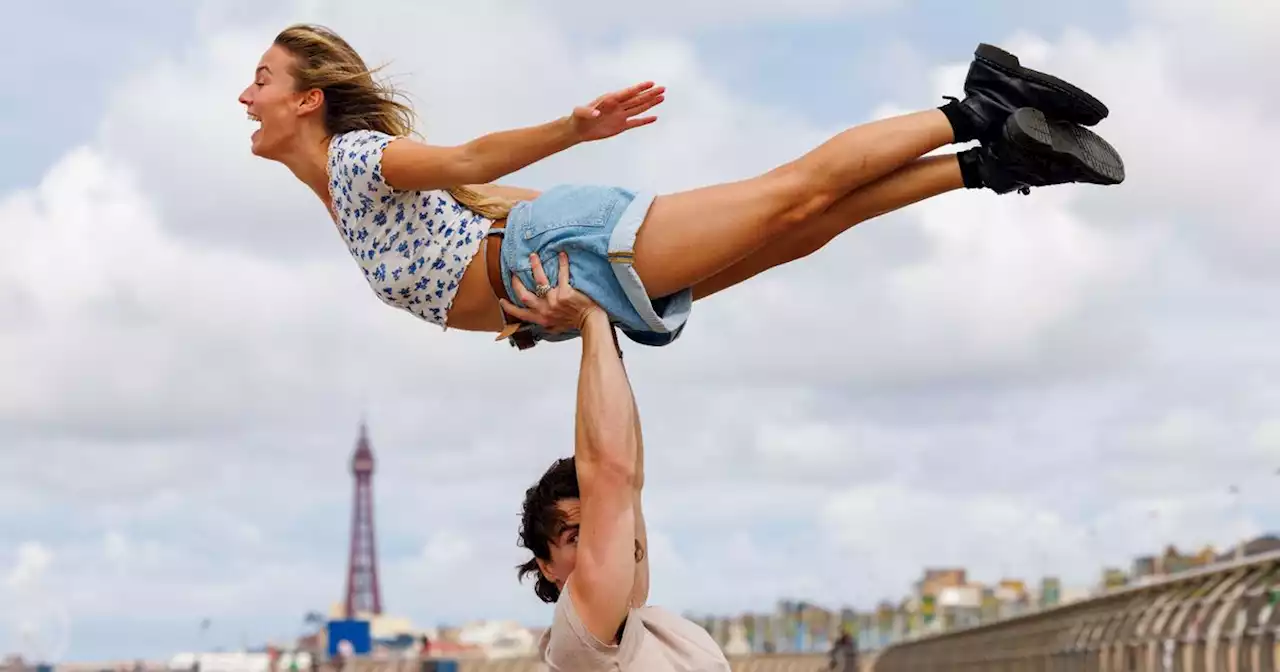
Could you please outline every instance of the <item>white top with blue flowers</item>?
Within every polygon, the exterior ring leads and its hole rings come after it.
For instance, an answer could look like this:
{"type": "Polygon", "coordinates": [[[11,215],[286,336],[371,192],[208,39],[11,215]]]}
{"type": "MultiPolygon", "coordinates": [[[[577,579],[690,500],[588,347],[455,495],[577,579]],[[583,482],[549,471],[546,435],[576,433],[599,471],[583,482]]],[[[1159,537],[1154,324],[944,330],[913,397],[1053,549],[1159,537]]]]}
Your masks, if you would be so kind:
{"type": "Polygon", "coordinates": [[[392,189],[381,175],[382,150],[397,137],[368,129],[334,135],[330,142],[328,153],[329,190],[337,228],[373,291],[384,303],[407,311],[427,321],[445,327],[449,310],[466,269],[493,222],[467,209],[444,190],[415,191],[392,189]]]}

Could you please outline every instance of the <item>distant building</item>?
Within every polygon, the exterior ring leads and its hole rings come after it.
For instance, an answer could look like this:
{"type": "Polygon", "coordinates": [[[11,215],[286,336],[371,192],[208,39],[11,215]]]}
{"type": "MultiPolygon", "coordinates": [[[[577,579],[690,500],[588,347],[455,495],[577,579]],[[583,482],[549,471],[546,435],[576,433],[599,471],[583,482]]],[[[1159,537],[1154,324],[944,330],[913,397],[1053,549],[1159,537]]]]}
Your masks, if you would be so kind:
{"type": "MultiPolygon", "coordinates": [[[[1280,551],[1280,537],[1273,535],[1265,535],[1244,544],[1243,553],[1245,557],[1280,551]]],[[[1236,559],[1239,548],[1234,548],[1229,552],[1224,553],[1217,558],[1218,561],[1223,562],[1230,561],[1236,559]]]]}
{"type": "Polygon", "coordinates": [[[974,627],[982,623],[983,586],[977,585],[961,585],[942,588],[937,597],[937,606],[942,618],[943,627],[949,630],[959,628],[974,627]]]}
{"type": "Polygon", "coordinates": [[[942,589],[952,587],[960,587],[968,584],[967,571],[962,568],[947,568],[943,569],[933,568],[927,568],[921,580],[916,583],[916,594],[921,595],[930,595],[937,596],[942,589]]]}
{"type": "Polygon", "coordinates": [[[1140,556],[1134,559],[1132,568],[1131,575],[1135,580],[1141,580],[1158,575],[1158,563],[1155,556],[1140,556]]]}
{"type": "MultiPolygon", "coordinates": [[[[390,641],[402,639],[416,640],[421,634],[429,634],[435,640],[435,633],[416,629],[410,619],[387,614],[376,614],[365,612],[357,612],[356,618],[370,622],[370,635],[376,641],[390,641]]],[[[330,606],[329,619],[339,619],[344,618],[345,606],[341,603],[335,603],[330,606]]]]}
{"type": "Polygon", "coordinates": [[[1061,581],[1056,577],[1042,577],[1039,599],[1040,608],[1045,609],[1053,607],[1057,605],[1061,602],[1061,591],[1062,593],[1061,581]]]}
{"type": "Polygon", "coordinates": [[[501,659],[531,656],[536,654],[538,641],[533,632],[515,621],[476,621],[459,628],[457,639],[458,644],[478,648],[489,659],[501,659]]]}
{"type": "Polygon", "coordinates": [[[747,636],[746,617],[732,620],[729,629],[728,640],[722,647],[726,656],[745,656],[751,654],[753,650],[752,645],[747,636]]]}
{"type": "Polygon", "coordinates": [[[1159,559],[1158,572],[1164,574],[1176,574],[1210,565],[1217,561],[1216,551],[1210,546],[1206,546],[1196,553],[1190,554],[1183,554],[1174,545],[1169,545],[1159,559]]]}
{"type": "Polygon", "coordinates": [[[1112,590],[1126,586],[1129,582],[1129,578],[1122,569],[1115,568],[1105,568],[1102,570],[1101,583],[1102,587],[1107,590],[1112,590]]]}
{"type": "Polygon", "coordinates": [[[1004,619],[1019,616],[1029,611],[1031,603],[1030,594],[1024,581],[1016,579],[1010,579],[1006,578],[999,581],[994,589],[995,596],[999,604],[1000,618],[1004,619]]]}

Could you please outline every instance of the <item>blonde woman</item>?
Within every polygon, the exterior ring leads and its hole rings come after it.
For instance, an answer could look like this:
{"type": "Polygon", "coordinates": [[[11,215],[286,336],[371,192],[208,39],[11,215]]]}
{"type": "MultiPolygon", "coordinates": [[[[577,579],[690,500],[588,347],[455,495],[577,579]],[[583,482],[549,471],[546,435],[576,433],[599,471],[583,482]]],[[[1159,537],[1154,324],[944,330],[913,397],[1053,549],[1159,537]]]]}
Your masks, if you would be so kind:
{"type": "MultiPolygon", "coordinates": [[[[664,101],[666,90],[647,82],[603,96],[546,124],[489,134],[458,146],[433,146],[412,138],[412,111],[376,80],[358,53],[339,36],[320,26],[294,25],[281,32],[259,61],[253,82],[239,97],[250,118],[261,123],[250,139],[253,154],[284,164],[319,197],[375,294],[386,303],[444,328],[496,332],[521,347],[579,336],[578,329],[548,329],[532,306],[539,299],[554,300],[559,251],[570,252],[573,285],[597,303],[630,340],[650,345],[667,345],[681,334],[693,302],[810,253],[859,222],[951,190],[966,188],[1006,193],[1065,183],[1119,184],[1124,178],[1123,160],[1111,146],[1087,128],[1108,116],[1107,107],[1085,91],[1051,76],[1022,67],[1015,56],[985,43],[977,48],[965,85],[965,97],[937,108],[876,121],[843,131],[801,157],[754,178],[670,194],[583,184],[559,185],[543,193],[491,184],[507,175],[578,144],[607,138],[653,123],[652,110],[664,101]],[[948,156],[922,156],[945,145],[974,140],[980,145],[948,156]],[[535,273],[535,258],[552,274],[535,273]]],[[[461,105],[503,105],[498,97],[457,99],[461,105]]]]}

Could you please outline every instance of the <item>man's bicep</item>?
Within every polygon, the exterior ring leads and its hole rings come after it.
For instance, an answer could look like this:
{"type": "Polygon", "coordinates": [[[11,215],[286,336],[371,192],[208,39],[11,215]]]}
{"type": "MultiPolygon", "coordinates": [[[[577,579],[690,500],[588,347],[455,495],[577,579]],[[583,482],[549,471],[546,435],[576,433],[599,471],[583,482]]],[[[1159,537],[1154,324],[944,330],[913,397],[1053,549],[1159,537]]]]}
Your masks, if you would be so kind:
{"type": "Polygon", "coordinates": [[[617,487],[609,477],[598,477],[579,480],[592,483],[581,491],[581,516],[576,565],[570,580],[574,583],[570,594],[587,630],[601,642],[612,643],[629,610],[635,574],[635,525],[633,501],[628,487],[617,487]]]}

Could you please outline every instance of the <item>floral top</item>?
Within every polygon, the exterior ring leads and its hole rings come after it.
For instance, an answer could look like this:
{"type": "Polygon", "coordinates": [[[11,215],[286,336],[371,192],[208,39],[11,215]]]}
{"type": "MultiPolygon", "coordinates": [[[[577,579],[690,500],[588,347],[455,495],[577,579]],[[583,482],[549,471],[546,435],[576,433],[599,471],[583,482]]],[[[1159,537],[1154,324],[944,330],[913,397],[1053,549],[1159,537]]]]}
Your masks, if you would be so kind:
{"type": "Polygon", "coordinates": [[[370,287],[385,304],[402,309],[441,327],[446,326],[447,314],[469,262],[473,259],[492,221],[467,209],[444,190],[411,191],[392,189],[381,176],[382,150],[397,137],[376,131],[360,130],[335,135],[329,143],[328,168],[331,204],[336,216],[336,225],[353,258],[358,262],[370,287]]]}

